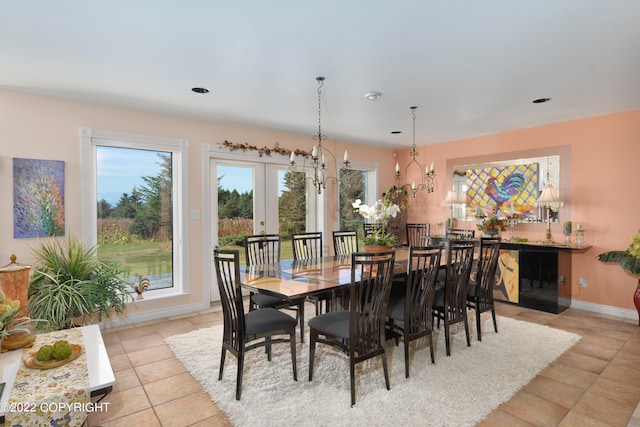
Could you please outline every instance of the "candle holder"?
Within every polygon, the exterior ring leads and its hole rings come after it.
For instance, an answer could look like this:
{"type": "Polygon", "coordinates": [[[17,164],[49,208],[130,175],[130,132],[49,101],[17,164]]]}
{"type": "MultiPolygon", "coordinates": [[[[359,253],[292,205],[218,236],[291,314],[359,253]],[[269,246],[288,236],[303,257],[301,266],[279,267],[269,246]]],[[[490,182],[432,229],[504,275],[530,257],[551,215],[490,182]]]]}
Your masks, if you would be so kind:
{"type": "Polygon", "coordinates": [[[518,223],[518,218],[512,217],[507,219],[508,225],[509,225],[510,235],[510,242],[514,242],[515,240],[515,227],[518,223]]]}
{"type": "Polygon", "coordinates": [[[584,245],[584,230],[580,228],[581,229],[576,230],[575,234],[576,236],[576,244],[578,248],[582,248],[584,245]]]}

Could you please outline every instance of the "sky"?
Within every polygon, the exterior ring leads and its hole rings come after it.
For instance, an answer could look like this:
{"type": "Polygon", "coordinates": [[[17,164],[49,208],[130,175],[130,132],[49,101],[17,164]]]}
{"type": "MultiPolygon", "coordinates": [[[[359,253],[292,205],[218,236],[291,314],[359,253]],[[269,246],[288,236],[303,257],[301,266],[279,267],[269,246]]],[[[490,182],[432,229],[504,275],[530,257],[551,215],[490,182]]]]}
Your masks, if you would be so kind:
{"type": "MultiPolygon", "coordinates": [[[[97,200],[105,199],[112,207],[116,207],[123,193],[131,194],[133,188],[145,185],[142,176],[157,176],[161,169],[157,151],[97,146],[97,200]]],[[[253,187],[253,167],[218,165],[218,174],[222,188],[230,191],[234,189],[241,193],[250,191],[253,187]]],[[[280,183],[278,194],[282,191],[285,170],[281,170],[277,175],[280,183]]]]}
{"type": "Polygon", "coordinates": [[[138,188],[145,184],[141,176],[156,176],[160,171],[158,152],[154,151],[97,146],[97,200],[105,199],[112,207],[116,206],[123,193],[130,194],[134,186],[138,188]]]}

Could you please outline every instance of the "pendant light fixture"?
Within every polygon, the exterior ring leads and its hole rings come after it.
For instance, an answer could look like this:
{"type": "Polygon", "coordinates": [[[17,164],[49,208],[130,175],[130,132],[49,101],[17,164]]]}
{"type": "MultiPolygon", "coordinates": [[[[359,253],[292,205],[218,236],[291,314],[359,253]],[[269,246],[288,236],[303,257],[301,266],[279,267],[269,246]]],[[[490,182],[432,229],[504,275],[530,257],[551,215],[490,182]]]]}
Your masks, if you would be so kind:
{"type": "Polygon", "coordinates": [[[395,170],[396,182],[396,188],[404,188],[408,194],[409,190],[414,198],[419,190],[426,190],[428,194],[434,192],[434,181],[436,176],[433,161],[428,169],[417,160],[418,153],[416,149],[415,136],[416,110],[418,106],[412,106],[411,109],[413,121],[413,138],[412,149],[410,153],[411,160],[407,165],[404,171],[405,184],[401,184],[401,173],[399,164],[396,162],[395,170]],[[407,181],[410,167],[419,171],[420,180],[417,184],[414,180],[410,185],[407,181]]]}
{"type": "MultiPolygon", "coordinates": [[[[318,83],[318,130],[317,134],[313,136],[313,140],[317,140],[317,145],[314,145],[311,155],[311,166],[313,169],[311,177],[307,177],[312,183],[319,196],[324,188],[325,190],[327,181],[332,180],[337,183],[339,178],[329,175],[327,161],[332,159],[332,163],[336,163],[335,156],[329,150],[322,146],[322,141],[328,138],[323,134],[321,128],[321,110],[322,90],[325,78],[320,76],[315,78],[318,83]]],[[[348,152],[345,150],[343,158],[343,165],[341,170],[348,170],[350,167],[348,152]]],[[[293,151],[290,158],[290,164],[292,169],[296,168],[295,157],[293,151]]],[[[303,163],[303,170],[306,165],[307,158],[306,156],[303,163]]]]}

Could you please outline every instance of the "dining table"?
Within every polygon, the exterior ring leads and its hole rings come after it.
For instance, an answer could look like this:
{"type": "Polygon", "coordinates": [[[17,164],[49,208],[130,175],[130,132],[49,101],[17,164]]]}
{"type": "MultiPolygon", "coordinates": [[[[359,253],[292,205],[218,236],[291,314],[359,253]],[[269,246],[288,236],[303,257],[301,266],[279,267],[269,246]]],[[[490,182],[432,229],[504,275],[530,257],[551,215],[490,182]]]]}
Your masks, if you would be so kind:
{"type": "MultiPolygon", "coordinates": [[[[242,287],[251,291],[269,294],[293,300],[329,293],[351,284],[351,255],[338,255],[300,260],[287,259],[275,264],[245,266],[241,268],[240,279],[242,287]]],[[[396,255],[394,265],[394,277],[403,277],[407,275],[409,251],[408,247],[401,247],[396,249],[396,255]]],[[[355,277],[356,282],[360,277],[355,277]]]]}

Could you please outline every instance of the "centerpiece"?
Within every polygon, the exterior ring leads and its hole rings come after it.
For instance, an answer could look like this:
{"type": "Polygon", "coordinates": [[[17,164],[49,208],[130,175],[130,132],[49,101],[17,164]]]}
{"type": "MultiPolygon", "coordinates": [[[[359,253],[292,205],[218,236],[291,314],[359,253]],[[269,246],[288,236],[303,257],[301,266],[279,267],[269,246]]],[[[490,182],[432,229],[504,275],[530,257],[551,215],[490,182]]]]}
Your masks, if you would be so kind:
{"type": "Polygon", "coordinates": [[[395,218],[400,211],[400,206],[389,200],[378,199],[372,207],[362,203],[361,199],[357,199],[352,205],[355,211],[374,224],[371,234],[364,237],[362,241],[364,246],[365,251],[369,252],[390,250],[397,242],[397,236],[387,232],[387,223],[390,218],[395,218]]]}
{"type": "MultiPolygon", "coordinates": [[[[602,253],[597,256],[597,259],[602,262],[614,262],[619,263],[623,270],[638,280],[637,288],[634,294],[634,304],[638,312],[640,320],[640,229],[637,234],[631,238],[631,245],[624,251],[611,251],[602,253]]],[[[580,225],[578,230],[582,231],[582,227],[580,225]]]]}
{"type": "Polygon", "coordinates": [[[499,218],[496,216],[491,216],[486,218],[480,222],[477,226],[477,228],[486,234],[490,236],[494,236],[504,231],[505,229],[505,224],[504,220],[499,218]]]}

